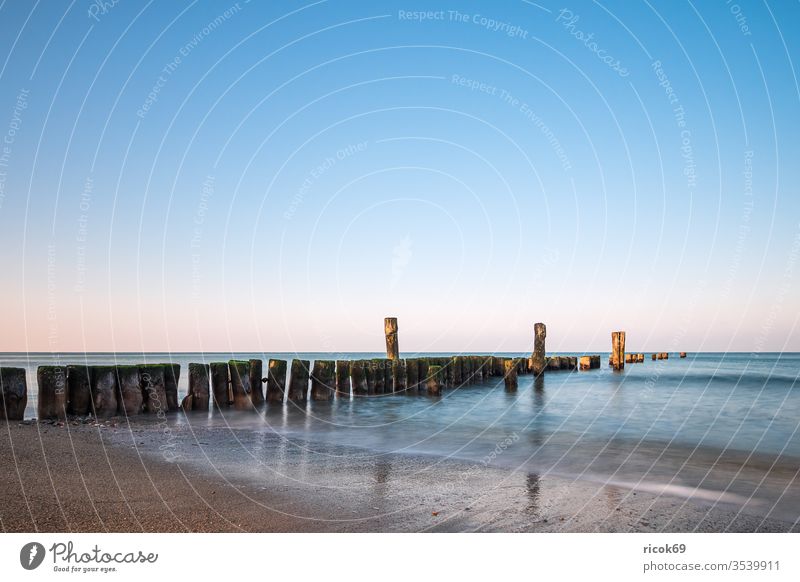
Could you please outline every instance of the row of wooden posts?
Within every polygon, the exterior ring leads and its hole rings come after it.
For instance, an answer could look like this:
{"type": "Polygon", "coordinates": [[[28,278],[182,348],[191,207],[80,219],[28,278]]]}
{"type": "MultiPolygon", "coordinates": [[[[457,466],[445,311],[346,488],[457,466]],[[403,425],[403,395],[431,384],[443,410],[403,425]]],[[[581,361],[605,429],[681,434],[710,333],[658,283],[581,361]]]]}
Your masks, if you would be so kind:
{"type": "MultiPolygon", "coordinates": [[[[600,367],[600,355],[570,356],[545,356],[546,326],[539,322],[534,327],[534,349],[530,358],[513,358],[489,355],[462,355],[400,359],[396,318],[387,318],[385,322],[387,357],[364,360],[315,360],[293,359],[289,371],[286,359],[270,359],[264,376],[262,359],[204,363],[189,363],[188,368],[188,394],[179,402],[178,389],[181,367],[177,364],[40,366],[37,371],[38,399],[37,413],[40,419],[63,419],[69,415],[107,417],[116,415],[131,416],[142,414],[163,415],[181,410],[188,412],[232,407],[241,410],[258,408],[267,403],[318,401],[392,393],[417,393],[421,391],[438,396],[442,390],[485,381],[489,377],[503,377],[506,390],[516,390],[518,376],[560,370],[592,370],[600,367]]],[[[27,382],[24,368],[1,367],[0,372],[1,415],[8,419],[22,419],[27,402],[27,382]]],[[[613,332],[609,364],[616,369],[624,368],[624,363],[644,362],[644,354],[625,354],[625,332],[613,332]]],[[[665,359],[668,353],[653,354],[653,359],[665,359]]]]}

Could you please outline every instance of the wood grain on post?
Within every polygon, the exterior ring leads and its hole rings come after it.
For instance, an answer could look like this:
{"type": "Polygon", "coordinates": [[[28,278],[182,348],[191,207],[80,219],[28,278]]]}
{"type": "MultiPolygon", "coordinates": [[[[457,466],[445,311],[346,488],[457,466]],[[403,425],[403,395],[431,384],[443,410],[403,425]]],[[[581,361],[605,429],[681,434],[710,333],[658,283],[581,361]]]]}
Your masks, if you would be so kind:
{"type": "Polygon", "coordinates": [[[296,358],[292,360],[288,396],[289,401],[298,402],[305,402],[308,396],[310,361],[296,358]]]}
{"type": "Polygon", "coordinates": [[[67,410],[67,383],[66,368],[58,365],[39,366],[37,370],[37,384],[38,388],[37,409],[37,418],[42,419],[57,419],[62,420],[66,418],[67,410]]]}
{"type": "Polygon", "coordinates": [[[242,360],[230,360],[228,363],[231,391],[233,403],[233,407],[238,410],[246,410],[251,408],[251,391],[249,371],[249,362],[242,360]]]}
{"type": "Polygon", "coordinates": [[[544,323],[536,323],[534,326],[534,349],[532,355],[532,374],[539,375],[546,369],[546,362],[545,358],[546,354],[546,349],[545,345],[546,341],[546,327],[544,323]]]}
{"type": "Polygon", "coordinates": [[[26,372],[24,368],[8,367],[0,367],[0,418],[11,420],[23,420],[25,410],[27,403],[27,383],[26,372]]]}
{"type": "Polygon", "coordinates": [[[332,360],[315,360],[313,366],[311,377],[311,400],[323,401],[333,399],[335,391],[335,362],[332,360]]]}
{"type": "Polygon", "coordinates": [[[611,333],[612,337],[611,365],[614,370],[620,370],[624,368],[625,360],[625,331],[616,331],[611,333]]]}
{"type": "Polygon", "coordinates": [[[268,363],[267,388],[266,398],[269,403],[279,403],[283,403],[286,390],[287,360],[274,359],[270,359],[268,363]]]}
{"type": "Polygon", "coordinates": [[[259,407],[265,402],[263,387],[264,382],[263,369],[263,363],[261,359],[249,359],[249,366],[250,399],[250,402],[255,407],[259,407]]]}
{"type": "Polygon", "coordinates": [[[386,354],[388,359],[394,360],[399,359],[398,328],[397,318],[393,317],[388,317],[384,319],[384,324],[386,343],[386,354]]]}
{"type": "Polygon", "coordinates": [[[506,390],[512,391],[516,390],[518,386],[517,361],[514,359],[509,358],[504,361],[504,381],[506,390]]]}
{"type": "Polygon", "coordinates": [[[117,365],[116,369],[118,393],[119,393],[118,410],[119,414],[126,416],[135,416],[143,413],[145,395],[142,388],[142,384],[140,376],[139,366],[135,365],[117,365]]]}
{"type": "Polygon", "coordinates": [[[110,417],[116,415],[118,408],[116,366],[91,366],[91,386],[92,406],[93,412],[96,417],[110,417]]]}
{"type": "Polygon", "coordinates": [[[227,362],[213,362],[209,363],[212,391],[213,401],[215,409],[223,409],[229,407],[229,368],[227,362]]]}
{"type": "Polygon", "coordinates": [[[90,370],[87,365],[67,365],[67,371],[68,393],[68,410],[70,414],[82,416],[89,414],[91,407],[90,370]]]}
{"type": "Polygon", "coordinates": [[[346,360],[336,360],[336,389],[337,397],[340,398],[349,399],[350,395],[350,362],[346,360]]]}
{"type": "Polygon", "coordinates": [[[364,396],[368,395],[369,391],[366,376],[366,372],[363,360],[354,360],[350,362],[350,373],[352,388],[352,392],[354,396],[364,396]]]}

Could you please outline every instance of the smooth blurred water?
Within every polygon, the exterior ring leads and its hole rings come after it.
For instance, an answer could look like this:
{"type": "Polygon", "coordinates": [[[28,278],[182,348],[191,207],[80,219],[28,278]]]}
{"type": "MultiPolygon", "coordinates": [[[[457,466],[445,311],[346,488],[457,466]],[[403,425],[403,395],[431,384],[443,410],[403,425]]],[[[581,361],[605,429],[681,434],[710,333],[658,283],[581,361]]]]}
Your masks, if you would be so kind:
{"type": "MultiPolygon", "coordinates": [[[[706,489],[726,494],[716,499],[766,503],[760,513],[780,512],[783,517],[800,515],[800,489],[797,485],[800,454],[800,354],[707,354],[627,365],[624,371],[615,372],[604,366],[597,370],[548,372],[540,379],[521,375],[517,392],[506,392],[501,378],[446,391],[440,396],[389,394],[296,405],[289,403],[251,412],[229,412],[187,417],[176,415],[172,423],[217,428],[234,437],[242,431],[279,435],[308,453],[316,442],[360,447],[370,454],[409,453],[464,459],[475,463],[539,473],[565,475],[643,488],[664,487],[673,492],[690,488],[688,496],[701,496],[706,489]]],[[[186,392],[186,363],[228,360],[231,354],[84,354],[60,357],[60,363],[105,363],[172,362],[181,363],[180,396],[186,392]]],[[[30,394],[28,416],[35,416],[35,372],[37,365],[54,363],[54,356],[46,354],[2,354],[2,365],[27,367],[30,394]]],[[[382,353],[318,354],[294,354],[307,360],[382,357],[382,353]]],[[[235,354],[241,359],[278,357],[291,360],[293,354],[235,354]]]]}

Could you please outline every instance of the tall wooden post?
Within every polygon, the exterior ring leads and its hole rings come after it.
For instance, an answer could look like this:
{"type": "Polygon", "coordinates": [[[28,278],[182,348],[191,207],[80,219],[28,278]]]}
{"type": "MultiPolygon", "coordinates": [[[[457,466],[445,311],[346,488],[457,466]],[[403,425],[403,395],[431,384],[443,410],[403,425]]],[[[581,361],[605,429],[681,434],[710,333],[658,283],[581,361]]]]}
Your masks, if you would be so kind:
{"type": "Polygon", "coordinates": [[[394,360],[399,359],[398,328],[397,318],[393,317],[386,317],[384,323],[386,343],[386,348],[387,358],[394,360]]]}
{"type": "Polygon", "coordinates": [[[512,391],[517,390],[518,385],[517,366],[517,360],[508,357],[504,362],[504,381],[506,390],[512,391]]]}
{"type": "Polygon", "coordinates": [[[611,364],[614,370],[620,370],[624,368],[625,360],[625,331],[616,331],[612,333],[612,343],[611,364]]]}
{"type": "Polygon", "coordinates": [[[536,323],[534,326],[534,349],[532,355],[532,372],[535,376],[540,374],[546,369],[546,361],[545,357],[546,353],[545,345],[546,333],[546,327],[544,323],[536,323]]]}

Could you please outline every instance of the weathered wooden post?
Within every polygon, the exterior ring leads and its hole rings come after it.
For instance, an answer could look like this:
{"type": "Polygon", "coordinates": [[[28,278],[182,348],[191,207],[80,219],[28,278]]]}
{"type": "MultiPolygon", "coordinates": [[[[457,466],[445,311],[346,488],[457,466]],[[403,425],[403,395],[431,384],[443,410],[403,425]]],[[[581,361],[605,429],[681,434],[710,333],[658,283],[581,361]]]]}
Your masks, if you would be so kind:
{"type": "Polygon", "coordinates": [[[335,362],[331,360],[315,360],[311,376],[311,400],[321,401],[333,399],[335,388],[335,362]]]}
{"type": "Polygon", "coordinates": [[[118,410],[121,415],[128,416],[134,416],[139,415],[143,411],[144,399],[144,394],[140,377],[139,365],[116,365],[117,384],[119,395],[118,410]]]}
{"type": "Polygon", "coordinates": [[[91,409],[90,370],[87,365],[67,365],[67,371],[68,393],[68,410],[70,414],[82,416],[87,415],[91,409]]]}
{"type": "MultiPolygon", "coordinates": [[[[165,415],[167,411],[167,402],[165,386],[165,370],[163,365],[157,364],[139,366],[139,376],[141,389],[143,393],[144,407],[144,411],[149,414],[165,415]]],[[[94,377],[97,367],[93,367],[93,385],[94,383],[94,377]]]]}
{"type": "Polygon", "coordinates": [[[23,420],[24,416],[25,408],[27,404],[27,382],[26,373],[24,368],[0,367],[0,397],[2,400],[0,403],[0,418],[11,420],[23,420]]]}
{"type": "Polygon", "coordinates": [[[579,362],[579,366],[580,370],[590,370],[592,366],[591,365],[591,357],[587,355],[583,355],[585,356],[581,356],[579,362]]]}
{"type": "Polygon", "coordinates": [[[399,359],[398,328],[397,318],[393,317],[386,317],[384,323],[386,346],[386,350],[387,358],[393,360],[399,359]]]}
{"type": "Polygon", "coordinates": [[[350,372],[353,396],[366,396],[369,392],[366,376],[366,372],[363,360],[354,360],[350,362],[350,372]]]}
{"type": "Polygon", "coordinates": [[[37,403],[37,415],[39,419],[57,419],[62,420],[66,418],[67,410],[67,383],[66,368],[58,365],[38,366],[37,373],[38,396],[37,403]]]}
{"type": "Polygon", "coordinates": [[[612,337],[611,366],[615,370],[620,370],[624,368],[625,360],[625,331],[616,331],[611,333],[612,337]]]}
{"type": "Polygon", "coordinates": [[[230,360],[228,363],[231,390],[234,408],[238,410],[246,410],[251,408],[251,393],[252,389],[250,384],[249,367],[249,361],[239,360],[230,360]]]}
{"type": "Polygon", "coordinates": [[[516,359],[509,358],[504,361],[504,381],[506,390],[511,391],[517,390],[518,385],[517,364],[516,359]]]}
{"type": "Polygon", "coordinates": [[[165,363],[167,364],[163,364],[165,377],[165,388],[167,407],[167,411],[175,411],[179,410],[178,390],[178,386],[180,374],[180,364],[165,363]]]}
{"type": "Polygon", "coordinates": [[[209,364],[210,370],[211,382],[214,405],[216,409],[223,409],[228,407],[230,403],[228,393],[229,377],[228,362],[212,362],[209,364]]]}
{"type": "Polygon", "coordinates": [[[462,374],[462,364],[463,356],[454,356],[451,363],[453,380],[453,386],[457,388],[461,386],[465,382],[462,374]]]}
{"type": "Polygon", "coordinates": [[[288,399],[294,402],[305,402],[307,398],[309,379],[310,361],[295,358],[292,360],[288,399]]]}
{"type": "Polygon", "coordinates": [[[363,367],[367,389],[367,394],[375,394],[375,372],[372,360],[363,360],[363,367]]]}
{"type": "Polygon", "coordinates": [[[183,400],[181,406],[184,412],[195,411],[207,412],[209,409],[210,396],[209,369],[208,365],[203,363],[188,363],[188,390],[187,395],[183,400]]]}
{"type": "Polygon", "coordinates": [[[680,352],[679,355],[680,358],[685,358],[687,357],[687,353],[685,352],[680,352]]]}
{"type": "Polygon", "coordinates": [[[441,386],[442,368],[438,365],[430,365],[427,370],[427,374],[426,385],[428,394],[438,396],[441,392],[441,386]]]}
{"type": "Polygon", "coordinates": [[[385,359],[373,359],[371,362],[371,366],[374,376],[374,394],[383,394],[385,389],[385,375],[383,365],[385,359]]]}
{"type": "Polygon", "coordinates": [[[419,384],[421,390],[427,386],[429,363],[427,358],[418,358],[418,372],[419,384]]]}
{"type": "Polygon", "coordinates": [[[392,360],[389,359],[383,360],[384,384],[384,393],[392,393],[397,389],[394,385],[393,378],[393,362],[400,362],[399,358],[392,360]]]}
{"type": "Polygon", "coordinates": [[[263,381],[264,381],[263,372],[263,363],[261,359],[249,359],[249,371],[250,395],[251,404],[255,407],[261,406],[264,402],[263,381]]]}
{"type": "Polygon", "coordinates": [[[407,381],[407,391],[410,393],[416,393],[419,389],[419,363],[417,358],[406,359],[407,381]]]}
{"type": "Polygon", "coordinates": [[[532,355],[532,374],[539,375],[546,369],[546,362],[545,358],[546,352],[545,344],[546,336],[546,327],[544,323],[536,323],[534,326],[534,349],[532,355]]]}
{"type": "Polygon", "coordinates": [[[561,370],[561,360],[560,356],[551,356],[546,358],[546,370],[561,370]]]}
{"type": "Polygon", "coordinates": [[[286,360],[274,359],[270,359],[268,363],[267,390],[266,398],[269,403],[282,403],[284,399],[284,395],[286,391],[286,382],[287,364],[286,360]]]}
{"type": "Polygon", "coordinates": [[[336,387],[337,397],[340,398],[349,399],[350,395],[350,363],[346,360],[336,360],[336,387]]]}
{"type": "Polygon", "coordinates": [[[407,367],[405,359],[396,359],[391,362],[392,367],[391,368],[394,392],[405,392],[407,388],[407,367]]]}
{"type": "MultiPolygon", "coordinates": [[[[117,413],[118,407],[116,370],[115,366],[91,366],[91,385],[92,407],[95,417],[108,417],[113,416],[117,413]]],[[[165,394],[162,394],[163,402],[165,407],[166,398],[165,394]]],[[[162,374],[162,393],[163,391],[163,369],[159,368],[162,374]]],[[[166,414],[166,407],[164,411],[166,414]]]]}

